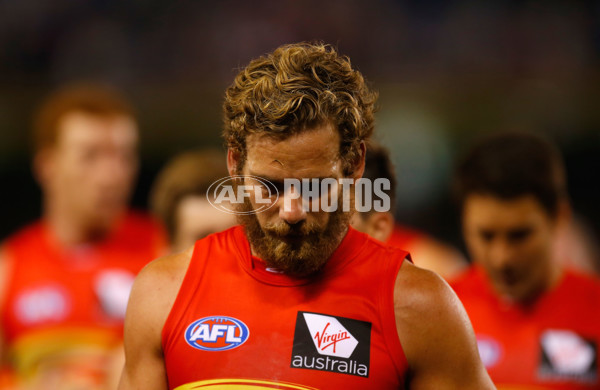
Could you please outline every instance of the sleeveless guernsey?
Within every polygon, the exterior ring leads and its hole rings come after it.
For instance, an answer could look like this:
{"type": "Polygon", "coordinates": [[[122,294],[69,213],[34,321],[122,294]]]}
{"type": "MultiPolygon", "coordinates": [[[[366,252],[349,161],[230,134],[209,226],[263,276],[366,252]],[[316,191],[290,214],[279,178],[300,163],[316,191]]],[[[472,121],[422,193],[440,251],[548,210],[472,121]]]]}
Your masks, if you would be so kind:
{"type": "Polygon", "coordinates": [[[476,335],[481,358],[498,390],[510,389],[529,390],[538,389],[569,390],[600,389],[600,361],[598,351],[600,344],[600,312],[598,308],[600,300],[600,283],[597,279],[566,270],[558,285],[541,296],[528,307],[502,300],[494,291],[483,269],[475,265],[451,284],[464,306],[471,320],[476,335]]]}
{"type": "Polygon", "coordinates": [[[393,289],[396,276],[404,259],[409,253],[384,246],[351,228],[318,277],[308,279],[295,279],[265,267],[261,260],[252,256],[243,227],[237,226],[226,231],[212,235],[196,243],[190,264],[176,300],[163,328],[162,339],[169,389],[309,389],[380,390],[404,388],[407,363],[396,331],[393,301],[393,289]]]}
{"type": "MultiPolygon", "coordinates": [[[[103,241],[74,248],[64,248],[55,238],[52,232],[43,220],[31,224],[7,239],[5,252],[13,264],[0,314],[3,338],[8,348],[8,356],[19,377],[28,380],[47,369],[56,371],[58,366],[91,378],[95,383],[105,379],[80,358],[71,358],[77,353],[85,352],[85,356],[99,356],[88,360],[100,361],[117,346],[121,343],[124,313],[133,279],[140,269],[164,251],[166,239],[162,227],[153,219],[141,213],[129,212],[122,217],[112,233],[103,241]]],[[[103,362],[96,365],[105,369],[103,362]]]]}

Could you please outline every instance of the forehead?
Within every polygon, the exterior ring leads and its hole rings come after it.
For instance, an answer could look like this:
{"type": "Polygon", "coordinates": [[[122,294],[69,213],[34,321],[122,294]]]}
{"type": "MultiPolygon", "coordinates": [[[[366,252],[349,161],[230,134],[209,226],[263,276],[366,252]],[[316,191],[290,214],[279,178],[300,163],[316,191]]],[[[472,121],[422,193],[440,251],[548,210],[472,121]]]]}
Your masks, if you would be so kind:
{"type": "Polygon", "coordinates": [[[476,194],[471,194],[465,199],[463,207],[463,221],[467,226],[491,229],[509,229],[525,225],[549,224],[553,221],[538,200],[532,195],[525,195],[512,199],[504,199],[496,197],[492,195],[476,194]]]}
{"type": "Polygon", "coordinates": [[[274,178],[297,177],[321,177],[334,176],[341,172],[341,163],[339,153],[340,136],[332,124],[325,124],[308,129],[283,140],[276,139],[262,135],[252,135],[247,138],[247,158],[246,165],[250,173],[269,175],[274,178]]]}
{"type": "Polygon", "coordinates": [[[57,145],[62,146],[71,146],[98,143],[108,143],[121,146],[136,145],[138,138],[138,133],[136,124],[133,118],[129,116],[119,114],[108,116],[102,116],[76,111],[65,114],[58,123],[57,145]]]}

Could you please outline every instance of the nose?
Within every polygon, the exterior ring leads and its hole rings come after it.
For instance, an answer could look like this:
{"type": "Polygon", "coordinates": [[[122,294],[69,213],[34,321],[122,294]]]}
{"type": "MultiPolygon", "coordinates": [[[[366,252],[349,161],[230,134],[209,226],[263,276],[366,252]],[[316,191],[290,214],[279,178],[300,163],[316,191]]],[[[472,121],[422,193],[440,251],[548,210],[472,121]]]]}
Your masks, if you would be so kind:
{"type": "Polygon", "coordinates": [[[513,258],[513,250],[511,244],[505,240],[497,239],[492,244],[489,255],[492,266],[497,269],[503,269],[511,265],[513,258]]]}
{"type": "Polygon", "coordinates": [[[97,175],[101,184],[106,187],[121,186],[130,180],[131,173],[132,169],[129,162],[125,162],[123,158],[115,153],[106,153],[100,161],[97,167],[97,175]]]}
{"type": "Polygon", "coordinates": [[[302,197],[298,197],[298,194],[294,193],[293,189],[286,192],[280,200],[281,204],[279,206],[279,217],[291,225],[298,223],[306,219],[307,213],[303,206],[303,202],[302,197]]]}

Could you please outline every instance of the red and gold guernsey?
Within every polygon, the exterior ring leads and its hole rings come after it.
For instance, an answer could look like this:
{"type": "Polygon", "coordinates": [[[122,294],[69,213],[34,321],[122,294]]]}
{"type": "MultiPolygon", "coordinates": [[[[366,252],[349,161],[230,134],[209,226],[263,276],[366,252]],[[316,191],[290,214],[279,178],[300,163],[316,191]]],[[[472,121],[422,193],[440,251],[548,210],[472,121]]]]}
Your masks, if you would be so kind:
{"type": "MultiPolygon", "coordinates": [[[[155,220],[141,213],[129,212],[120,219],[115,228],[107,238],[97,243],[71,248],[63,248],[43,220],[26,227],[9,238],[5,243],[6,255],[12,265],[2,304],[1,318],[4,341],[8,348],[9,357],[20,379],[27,382],[48,380],[48,375],[71,384],[76,383],[92,386],[103,384],[108,356],[121,344],[124,314],[130,289],[135,276],[144,265],[165,252],[166,238],[163,229],[155,220]]],[[[41,384],[42,388],[55,388],[48,384],[41,384]]]]}
{"type": "Polygon", "coordinates": [[[226,231],[212,235],[196,243],[188,270],[162,332],[162,342],[169,388],[180,390],[209,388],[214,389],[337,389],[352,390],[377,389],[404,389],[407,364],[396,330],[393,297],[395,279],[407,252],[386,247],[351,228],[341,243],[318,276],[310,279],[294,279],[267,267],[260,259],[253,257],[242,226],[237,226],[226,231]]]}
{"type": "Polygon", "coordinates": [[[475,266],[451,284],[462,302],[470,318],[476,334],[481,358],[498,389],[527,390],[539,389],[580,390],[600,389],[600,366],[598,352],[600,341],[600,283],[595,279],[569,271],[565,271],[559,284],[528,307],[503,301],[494,293],[482,268],[475,266]]]}

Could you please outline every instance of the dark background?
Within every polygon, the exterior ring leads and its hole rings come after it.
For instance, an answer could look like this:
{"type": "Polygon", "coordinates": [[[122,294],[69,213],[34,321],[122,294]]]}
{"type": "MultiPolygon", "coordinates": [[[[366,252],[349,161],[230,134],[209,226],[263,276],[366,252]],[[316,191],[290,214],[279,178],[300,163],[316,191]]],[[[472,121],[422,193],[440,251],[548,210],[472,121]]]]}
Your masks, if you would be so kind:
{"type": "Polygon", "coordinates": [[[380,92],[380,110],[377,116],[378,138],[392,149],[399,177],[398,219],[461,246],[455,209],[447,191],[454,161],[477,136],[504,128],[542,132],[554,139],[565,154],[574,208],[598,235],[600,224],[599,188],[600,152],[600,6],[599,2],[559,1],[339,1],[221,1],[93,0],[0,0],[0,186],[0,239],[40,214],[40,193],[30,173],[30,140],[31,114],[46,94],[67,81],[98,80],[112,83],[124,91],[138,109],[142,132],[142,168],[133,204],[144,208],[154,175],[172,155],[191,148],[220,145],[222,94],[241,66],[282,44],[304,40],[321,40],[336,45],[380,92]]]}

